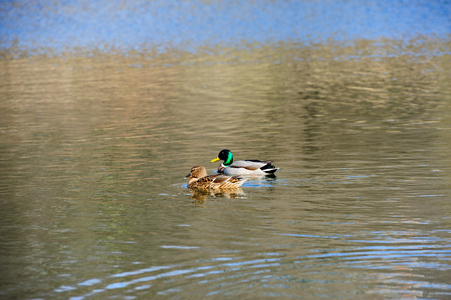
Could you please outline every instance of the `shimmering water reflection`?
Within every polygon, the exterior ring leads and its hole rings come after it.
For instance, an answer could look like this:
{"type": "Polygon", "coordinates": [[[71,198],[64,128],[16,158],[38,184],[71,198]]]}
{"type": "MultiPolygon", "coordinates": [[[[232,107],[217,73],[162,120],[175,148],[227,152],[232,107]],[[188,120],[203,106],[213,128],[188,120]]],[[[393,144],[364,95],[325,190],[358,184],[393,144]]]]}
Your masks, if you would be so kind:
{"type": "MultiPolygon", "coordinates": [[[[451,257],[450,236],[450,114],[449,55],[424,55],[423,49],[415,55],[355,57],[342,48],[302,48],[280,44],[233,56],[169,56],[160,59],[121,56],[32,58],[2,61],[0,139],[1,252],[1,296],[8,298],[57,298],[72,299],[139,298],[290,298],[314,299],[319,297],[357,299],[418,298],[443,299],[451,297],[450,272],[451,257]],[[208,163],[222,148],[230,148],[238,159],[272,159],[280,169],[276,177],[246,181],[241,195],[191,195],[183,178],[194,164],[203,164],[213,174],[218,165],[208,163]]],[[[362,53],[372,53],[374,44],[362,44],[362,53]]]]}

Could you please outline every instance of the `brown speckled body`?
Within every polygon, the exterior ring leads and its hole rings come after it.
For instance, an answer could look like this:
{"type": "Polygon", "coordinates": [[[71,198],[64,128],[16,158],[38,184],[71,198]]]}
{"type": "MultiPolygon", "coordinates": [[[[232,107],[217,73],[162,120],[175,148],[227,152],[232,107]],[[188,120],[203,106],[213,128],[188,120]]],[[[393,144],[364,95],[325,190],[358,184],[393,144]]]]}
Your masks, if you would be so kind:
{"type": "Polygon", "coordinates": [[[188,185],[189,189],[210,190],[228,190],[239,189],[240,187],[246,180],[238,176],[229,176],[221,174],[215,175],[208,175],[205,168],[199,165],[191,168],[190,174],[185,177],[190,179],[188,185]]]}

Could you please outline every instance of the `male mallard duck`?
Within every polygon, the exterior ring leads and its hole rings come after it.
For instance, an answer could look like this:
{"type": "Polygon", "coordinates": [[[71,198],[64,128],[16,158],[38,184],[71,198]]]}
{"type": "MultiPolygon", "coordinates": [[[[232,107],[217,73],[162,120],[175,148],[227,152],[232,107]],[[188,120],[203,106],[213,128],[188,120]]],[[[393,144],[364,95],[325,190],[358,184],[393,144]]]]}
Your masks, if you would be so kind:
{"type": "Polygon", "coordinates": [[[198,165],[191,168],[190,173],[184,178],[189,178],[188,188],[192,189],[207,190],[228,190],[237,189],[247,180],[237,176],[233,176],[233,177],[221,174],[215,175],[208,175],[206,169],[202,166],[198,165]]]}
{"type": "Polygon", "coordinates": [[[233,155],[229,150],[225,149],[221,150],[216,158],[210,161],[210,163],[220,160],[224,161],[218,168],[218,172],[221,173],[232,176],[235,175],[266,175],[275,173],[278,169],[273,165],[272,161],[250,160],[242,160],[233,162],[233,155]]]}

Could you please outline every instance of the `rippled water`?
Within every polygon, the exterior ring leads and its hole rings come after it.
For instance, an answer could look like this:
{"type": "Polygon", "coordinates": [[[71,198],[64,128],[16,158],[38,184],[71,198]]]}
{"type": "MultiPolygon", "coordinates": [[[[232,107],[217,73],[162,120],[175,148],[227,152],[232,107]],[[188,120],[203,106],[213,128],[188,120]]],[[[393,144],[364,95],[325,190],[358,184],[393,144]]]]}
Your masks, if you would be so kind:
{"type": "Polygon", "coordinates": [[[108,54],[89,57],[38,57],[1,61],[0,177],[1,297],[27,299],[182,298],[318,298],[369,299],[412,298],[443,299],[451,298],[451,211],[450,108],[451,95],[449,54],[431,55],[414,49],[397,56],[372,55],[371,46],[358,48],[369,55],[354,56],[345,48],[299,48],[286,45],[275,45],[247,51],[236,50],[230,55],[179,55],[148,58],[108,54]],[[240,195],[191,195],[183,178],[194,164],[203,164],[213,174],[218,164],[208,164],[222,148],[230,148],[238,159],[254,158],[272,159],[280,170],[275,177],[245,182],[240,195]]]}

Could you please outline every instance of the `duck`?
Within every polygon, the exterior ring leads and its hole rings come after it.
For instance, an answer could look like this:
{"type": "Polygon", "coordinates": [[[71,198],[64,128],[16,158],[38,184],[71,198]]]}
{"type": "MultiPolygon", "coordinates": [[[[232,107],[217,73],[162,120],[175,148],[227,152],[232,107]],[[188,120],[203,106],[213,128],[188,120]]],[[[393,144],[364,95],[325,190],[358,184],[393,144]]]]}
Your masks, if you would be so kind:
{"type": "Polygon", "coordinates": [[[222,173],[229,176],[244,175],[257,175],[257,176],[274,174],[280,168],[276,168],[271,161],[253,160],[245,160],[233,161],[233,155],[231,151],[227,149],[221,150],[216,158],[209,162],[212,163],[221,160],[225,161],[218,167],[218,173],[222,173]]]}
{"type": "Polygon", "coordinates": [[[189,189],[198,190],[204,190],[225,191],[230,190],[239,189],[241,186],[247,179],[243,178],[239,176],[229,176],[222,174],[212,175],[208,175],[204,166],[198,165],[192,167],[189,174],[184,179],[189,179],[188,186],[189,189]]]}

